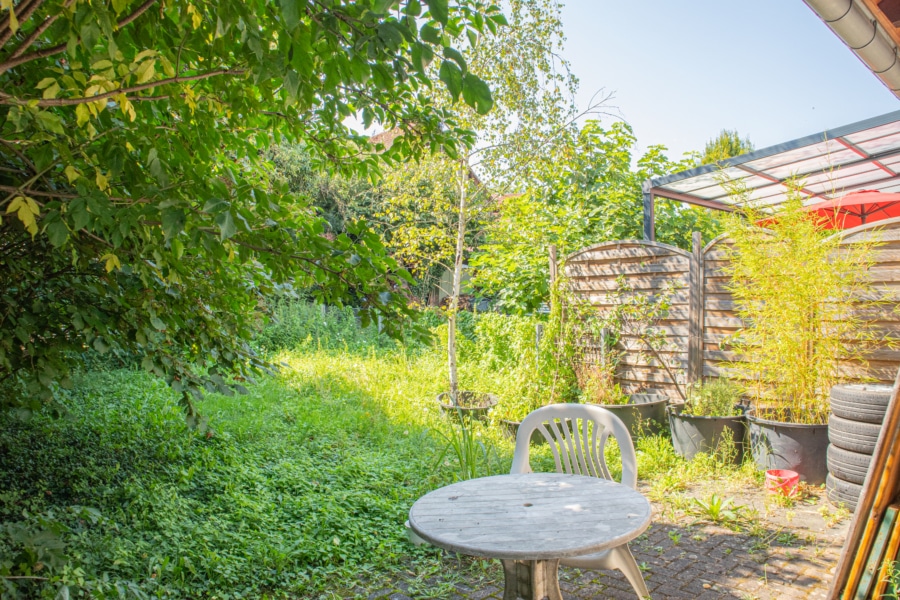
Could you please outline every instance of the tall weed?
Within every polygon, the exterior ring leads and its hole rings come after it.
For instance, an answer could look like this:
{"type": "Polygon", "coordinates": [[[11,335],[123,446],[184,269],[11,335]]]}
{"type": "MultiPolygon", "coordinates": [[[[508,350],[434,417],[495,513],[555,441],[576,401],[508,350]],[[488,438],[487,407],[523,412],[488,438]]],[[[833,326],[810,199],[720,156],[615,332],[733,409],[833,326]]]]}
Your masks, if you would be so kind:
{"type": "Polygon", "coordinates": [[[354,352],[367,351],[372,348],[380,349],[395,348],[397,344],[386,335],[378,331],[377,324],[364,328],[359,325],[352,308],[320,305],[301,300],[285,299],[274,299],[269,307],[269,320],[262,328],[255,340],[258,347],[269,353],[285,350],[340,350],[354,352]]]}

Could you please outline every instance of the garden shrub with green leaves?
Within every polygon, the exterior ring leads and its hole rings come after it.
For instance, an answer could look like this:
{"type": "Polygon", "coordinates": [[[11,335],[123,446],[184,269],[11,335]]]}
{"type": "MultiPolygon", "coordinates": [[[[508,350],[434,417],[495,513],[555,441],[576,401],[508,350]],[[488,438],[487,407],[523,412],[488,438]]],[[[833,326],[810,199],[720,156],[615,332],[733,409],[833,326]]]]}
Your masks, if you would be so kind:
{"type": "MultiPolygon", "coordinates": [[[[778,421],[823,424],[827,422],[830,410],[828,392],[835,384],[844,382],[849,374],[841,367],[844,361],[866,364],[866,351],[875,343],[894,344],[877,331],[872,313],[892,309],[880,299],[867,275],[877,239],[846,244],[825,227],[826,223],[805,210],[801,182],[788,182],[789,193],[776,218],[770,218],[749,204],[742,217],[729,216],[727,220],[731,244],[726,274],[732,279],[729,288],[735,301],[737,314],[746,325],[727,340],[727,349],[735,352],[735,359],[726,365],[735,378],[744,382],[747,394],[752,398],[757,416],[778,421]],[[766,218],[766,228],[755,224],[766,218]]],[[[736,184],[730,191],[737,201],[747,198],[749,191],[736,184]]]]}
{"type": "Polygon", "coordinates": [[[687,389],[687,397],[682,414],[686,415],[707,417],[708,416],[723,417],[740,415],[743,409],[739,406],[741,402],[741,394],[742,388],[736,383],[724,378],[712,378],[695,385],[689,385],[687,389]]]}
{"type": "Polygon", "coordinates": [[[378,331],[377,326],[360,327],[352,307],[327,306],[302,300],[282,298],[271,301],[268,308],[269,320],[255,338],[255,344],[267,353],[282,350],[316,349],[364,351],[374,347],[380,349],[396,347],[396,342],[388,336],[378,331]]]}

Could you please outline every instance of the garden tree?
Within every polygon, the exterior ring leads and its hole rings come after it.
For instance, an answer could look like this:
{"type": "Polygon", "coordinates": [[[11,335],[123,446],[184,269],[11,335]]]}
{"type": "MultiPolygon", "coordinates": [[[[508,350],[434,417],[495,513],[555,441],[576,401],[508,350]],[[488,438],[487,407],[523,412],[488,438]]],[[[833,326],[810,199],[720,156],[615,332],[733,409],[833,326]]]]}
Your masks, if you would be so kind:
{"type": "MultiPolygon", "coordinates": [[[[490,86],[494,103],[489,114],[462,109],[460,121],[477,135],[477,148],[469,154],[470,179],[477,180],[485,190],[483,200],[525,188],[532,172],[542,163],[551,163],[556,152],[567,146],[575,129],[573,125],[577,112],[573,99],[578,81],[571,73],[567,62],[559,58],[564,40],[560,15],[560,3],[556,0],[510,0],[505,7],[509,24],[494,35],[471,38],[461,53],[470,72],[477,74],[490,86]]],[[[411,197],[421,199],[431,186],[440,197],[430,201],[430,206],[443,213],[437,222],[446,226],[441,238],[456,238],[458,189],[456,170],[444,156],[417,164],[403,164],[384,180],[381,214],[391,214],[392,229],[404,228],[404,241],[414,248],[427,248],[436,234],[434,215],[408,209],[411,197]],[[446,194],[454,189],[452,203],[446,194]],[[437,184],[436,177],[446,178],[443,183],[437,184]]],[[[430,262],[444,261],[448,254],[445,246],[432,255],[422,255],[420,260],[430,262]]],[[[443,93],[435,96],[435,102],[443,106],[452,102],[452,93],[443,93]]],[[[442,67],[435,70],[435,77],[447,78],[448,72],[442,67]]]]}
{"type": "MultiPolygon", "coordinates": [[[[638,239],[642,236],[642,184],[646,179],[688,168],[684,162],[674,163],[666,159],[662,146],[653,146],[632,166],[635,137],[626,122],[616,122],[608,128],[593,120],[585,123],[573,145],[567,148],[555,164],[545,164],[527,193],[506,197],[498,205],[496,218],[491,220],[486,232],[487,238],[471,261],[474,269],[473,283],[495,298],[501,308],[515,312],[532,312],[549,298],[547,267],[549,246],[556,244],[561,257],[586,246],[609,240],[638,239]]],[[[678,202],[658,201],[656,208],[657,234],[659,241],[690,249],[692,231],[701,231],[706,239],[714,238],[720,228],[714,216],[707,210],[684,206],[678,202]]]]}
{"type": "Polygon", "coordinates": [[[507,14],[510,25],[494,36],[485,36],[465,55],[470,69],[488,83],[493,93],[494,109],[485,114],[469,110],[462,110],[461,118],[478,136],[478,147],[470,156],[469,165],[495,195],[524,191],[541,165],[553,164],[559,153],[565,152],[577,134],[576,118],[599,111],[608,97],[599,91],[588,107],[580,112],[575,102],[578,80],[571,72],[569,62],[561,58],[565,39],[561,17],[562,3],[558,0],[508,0],[507,14]]]}
{"type": "MultiPolygon", "coordinates": [[[[460,107],[460,122],[477,135],[477,150],[460,156],[452,168],[423,163],[419,168],[426,170],[424,176],[400,175],[407,187],[405,192],[386,194],[384,214],[402,215],[409,220],[404,226],[405,242],[413,253],[430,247],[434,253],[421,259],[432,264],[446,256],[447,241],[452,240],[453,283],[449,310],[448,356],[451,399],[455,402],[457,397],[457,381],[455,349],[456,317],[469,221],[490,208],[484,204],[506,191],[523,189],[541,161],[550,162],[570,138],[577,111],[573,100],[578,81],[560,57],[563,39],[559,0],[509,0],[504,4],[509,26],[490,36],[471,35],[460,56],[469,71],[487,82],[492,92],[493,108],[488,114],[460,107]],[[432,244],[435,232],[429,225],[431,217],[405,209],[419,192],[416,187],[423,177],[432,177],[439,172],[452,177],[439,186],[441,190],[454,189],[453,203],[442,204],[435,199],[432,207],[449,209],[450,219],[442,218],[438,222],[449,226],[440,244],[432,244]]],[[[447,85],[448,92],[437,96],[434,102],[447,107],[459,91],[452,69],[442,64],[434,70],[447,85]]]]}
{"type": "Polygon", "coordinates": [[[753,151],[754,147],[749,138],[741,138],[739,134],[736,130],[729,130],[723,129],[717,137],[707,142],[702,153],[697,160],[698,165],[710,164],[753,151]]]}
{"type": "MultiPolygon", "coordinates": [[[[475,139],[454,117],[452,104],[435,105],[429,67],[436,64],[454,99],[460,96],[480,114],[493,104],[487,85],[467,69],[455,41],[495,30],[505,21],[498,9],[475,0],[333,0],[329,1],[199,0],[89,2],[80,0],[0,0],[0,347],[0,378],[6,401],[38,403],[67,381],[65,374],[74,354],[89,346],[101,352],[119,348],[141,356],[143,368],[167,379],[192,411],[189,399],[203,388],[230,391],[222,375],[229,371],[243,378],[263,366],[246,342],[257,322],[257,294],[291,286],[314,287],[323,300],[335,303],[352,296],[361,306],[364,323],[376,313],[395,318],[409,310],[392,290],[410,278],[385,253],[380,237],[360,223],[350,223],[343,234],[325,237],[326,225],[305,199],[270,184],[265,149],[277,141],[303,145],[315,166],[329,164],[362,174],[376,172],[382,162],[399,162],[428,148],[454,155],[475,139]],[[365,123],[401,128],[406,134],[379,155],[343,123],[354,114],[365,123]]],[[[386,327],[395,331],[399,320],[388,317],[386,327]]]]}
{"type": "MultiPolygon", "coordinates": [[[[509,0],[509,27],[474,46],[469,58],[472,70],[487,81],[494,93],[494,110],[487,114],[464,110],[460,118],[478,134],[478,149],[460,159],[457,171],[458,199],[456,242],[448,325],[448,365],[451,402],[455,404],[459,398],[456,347],[456,324],[469,213],[486,210],[475,201],[476,211],[471,210],[472,200],[487,200],[514,191],[524,190],[541,165],[552,164],[570,145],[578,112],[573,98],[579,82],[571,73],[567,62],[559,58],[565,37],[562,32],[561,5],[557,0],[509,0]],[[489,192],[478,186],[479,195],[473,196],[469,193],[470,169],[474,169],[484,181],[489,192]]],[[[589,107],[586,112],[594,111],[602,101],[589,107]]]]}
{"type": "MultiPolygon", "coordinates": [[[[458,184],[457,180],[458,162],[440,154],[423,158],[420,162],[400,165],[385,175],[379,186],[380,203],[373,215],[382,234],[385,244],[395,259],[411,272],[426,293],[429,285],[444,271],[452,270],[456,247],[456,232],[458,224],[458,184]]],[[[471,248],[475,242],[475,237],[483,227],[488,203],[480,199],[470,203],[467,218],[466,247],[471,248]]],[[[486,192],[470,171],[468,181],[468,193],[472,198],[486,192]]]]}
{"type": "Polygon", "coordinates": [[[368,178],[353,174],[330,173],[317,169],[309,152],[303,146],[280,144],[271,148],[268,153],[273,169],[271,174],[277,182],[285,185],[290,193],[308,198],[311,205],[326,222],[326,235],[345,233],[349,224],[364,219],[369,220],[378,205],[377,200],[378,195],[376,187],[368,178]]]}

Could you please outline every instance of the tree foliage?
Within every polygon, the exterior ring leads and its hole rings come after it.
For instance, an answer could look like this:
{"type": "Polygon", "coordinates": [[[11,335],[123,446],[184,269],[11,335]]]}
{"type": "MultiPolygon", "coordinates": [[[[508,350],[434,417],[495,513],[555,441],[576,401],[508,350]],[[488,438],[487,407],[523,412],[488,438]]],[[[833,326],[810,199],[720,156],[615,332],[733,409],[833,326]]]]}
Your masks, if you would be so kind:
{"type": "MultiPolygon", "coordinates": [[[[487,82],[493,92],[494,108],[488,113],[482,114],[470,109],[462,108],[460,119],[477,134],[478,145],[470,160],[470,165],[496,195],[524,191],[533,179],[534,172],[554,161],[557,155],[572,144],[577,133],[575,122],[578,113],[575,98],[579,83],[562,55],[565,41],[561,17],[562,3],[558,0],[508,0],[509,27],[504,28],[495,36],[484,37],[465,54],[471,70],[487,82]]],[[[598,106],[592,105],[586,112],[594,111],[598,106]]]]}
{"type": "Polygon", "coordinates": [[[455,119],[452,105],[435,106],[429,64],[437,64],[452,94],[484,113],[493,103],[487,86],[465,66],[454,46],[457,39],[493,32],[505,21],[497,9],[473,0],[340,0],[328,1],[201,0],[88,2],[81,0],[0,0],[0,335],[0,379],[9,399],[47,400],[64,377],[72,356],[89,346],[101,352],[120,347],[141,356],[144,368],[164,378],[188,400],[203,387],[227,391],[226,370],[244,377],[262,365],[245,341],[257,324],[258,295],[296,286],[312,287],[324,301],[355,300],[365,321],[374,313],[397,316],[408,309],[392,292],[410,279],[385,253],[380,237],[361,223],[349,223],[339,235],[325,236],[327,225],[305,199],[270,181],[266,147],[281,141],[302,145],[316,167],[327,164],[362,173],[376,172],[380,165],[439,148],[454,154],[474,139],[455,119]],[[401,128],[408,133],[378,155],[343,123],[354,114],[365,123],[401,128]]]}
{"type": "MultiPolygon", "coordinates": [[[[394,257],[416,277],[421,277],[435,266],[442,270],[452,268],[455,251],[458,220],[458,162],[450,160],[445,156],[435,155],[417,163],[407,163],[396,168],[386,175],[379,186],[380,202],[374,216],[382,230],[385,243],[394,257]]],[[[470,173],[468,182],[470,202],[467,217],[469,228],[467,247],[471,248],[475,241],[472,231],[479,232],[484,224],[486,205],[481,196],[486,191],[470,173]]]]}
{"type": "MultiPolygon", "coordinates": [[[[471,36],[462,49],[461,58],[469,70],[487,82],[492,91],[493,108],[484,115],[469,107],[460,107],[460,121],[476,135],[476,146],[463,158],[470,168],[463,219],[460,223],[459,167],[445,157],[399,166],[384,180],[377,216],[385,228],[385,240],[401,263],[414,269],[416,275],[434,274],[464,261],[483,238],[483,224],[496,209],[496,200],[511,190],[525,190],[540,169],[547,169],[572,141],[576,114],[574,96],[578,83],[560,55],[564,39],[560,17],[561,5],[558,0],[511,0],[504,4],[510,25],[489,36],[471,36]],[[456,257],[456,243],[462,231],[461,255],[456,257]]],[[[434,99],[441,107],[452,103],[452,93],[443,92],[434,99]]]]}
{"type": "MultiPolygon", "coordinates": [[[[636,139],[627,123],[617,122],[605,129],[598,121],[588,121],[581,129],[575,143],[565,148],[556,164],[546,163],[536,174],[536,182],[527,193],[504,197],[499,204],[496,217],[490,221],[485,242],[472,262],[475,269],[474,281],[486,294],[494,296],[503,308],[518,312],[533,311],[549,298],[548,262],[550,245],[557,245],[560,258],[583,247],[609,240],[642,238],[642,183],[648,178],[682,170],[686,164],[670,162],[665,156],[663,147],[653,146],[631,168],[636,139]]],[[[657,237],[662,242],[690,249],[692,231],[701,231],[707,240],[719,232],[717,220],[709,211],[667,201],[658,201],[656,209],[657,237]]]]}
{"type": "Polygon", "coordinates": [[[698,165],[711,164],[726,159],[754,151],[754,147],[749,138],[741,138],[739,134],[736,130],[729,130],[723,129],[717,137],[707,142],[702,153],[698,159],[698,165]]]}
{"type": "Polygon", "coordinates": [[[317,169],[309,151],[301,145],[280,144],[269,149],[268,154],[272,164],[271,176],[279,183],[284,184],[290,193],[307,199],[318,215],[326,221],[326,235],[335,235],[345,233],[349,224],[365,219],[372,228],[371,215],[377,210],[379,194],[376,187],[369,178],[354,174],[330,173],[317,169]]]}

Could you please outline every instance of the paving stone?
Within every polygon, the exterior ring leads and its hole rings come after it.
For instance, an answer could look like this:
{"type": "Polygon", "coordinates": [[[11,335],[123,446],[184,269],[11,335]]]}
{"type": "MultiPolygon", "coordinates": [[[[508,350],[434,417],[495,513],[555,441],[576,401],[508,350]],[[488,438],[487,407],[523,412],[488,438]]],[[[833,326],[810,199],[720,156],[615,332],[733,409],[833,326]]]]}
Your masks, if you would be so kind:
{"type": "MultiPolygon", "coordinates": [[[[788,523],[762,523],[764,530],[758,538],[717,525],[699,524],[687,526],[687,520],[655,506],[654,523],[647,532],[630,545],[637,561],[649,568],[644,575],[653,600],[681,599],[778,600],[820,599],[826,597],[846,531],[846,524],[832,530],[814,522],[816,508],[810,508],[806,517],[795,517],[788,523]]],[[[422,579],[416,580],[414,569],[400,571],[393,581],[373,583],[378,589],[374,593],[366,580],[356,581],[350,596],[333,595],[329,598],[367,598],[371,600],[407,600],[425,597],[441,600],[500,600],[502,596],[502,569],[465,571],[468,559],[447,553],[443,557],[443,568],[423,586],[422,579]],[[443,595],[422,593],[429,586],[454,590],[443,595]]],[[[565,600],[592,600],[596,598],[635,600],[636,596],[624,576],[618,571],[595,571],[560,567],[560,578],[565,600]]]]}

